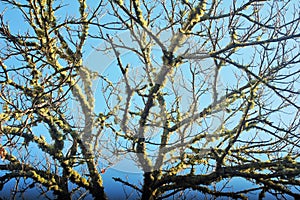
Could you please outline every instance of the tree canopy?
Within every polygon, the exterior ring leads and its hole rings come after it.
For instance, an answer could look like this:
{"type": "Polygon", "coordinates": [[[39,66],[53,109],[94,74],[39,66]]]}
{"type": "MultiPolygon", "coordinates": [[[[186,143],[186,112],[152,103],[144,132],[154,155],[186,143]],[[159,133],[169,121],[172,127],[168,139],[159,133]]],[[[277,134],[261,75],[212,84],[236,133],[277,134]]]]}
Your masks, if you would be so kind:
{"type": "Polygon", "coordinates": [[[300,95],[299,2],[291,0],[283,1],[251,0],[232,1],[146,0],[57,1],[49,0],[1,0],[0,31],[0,122],[1,145],[0,150],[0,189],[11,191],[11,197],[18,198],[33,190],[42,198],[73,199],[85,198],[107,199],[109,195],[105,191],[104,171],[114,168],[126,174],[125,168],[115,166],[122,159],[130,160],[130,166],[142,173],[144,178],[140,182],[115,176],[110,178],[120,183],[120,187],[131,188],[139,199],[191,198],[195,196],[208,198],[227,197],[238,199],[248,199],[253,194],[262,200],[267,194],[279,199],[289,197],[300,198],[300,164],[299,153],[300,95]],[[236,180],[246,184],[241,188],[232,183],[236,180]]]}

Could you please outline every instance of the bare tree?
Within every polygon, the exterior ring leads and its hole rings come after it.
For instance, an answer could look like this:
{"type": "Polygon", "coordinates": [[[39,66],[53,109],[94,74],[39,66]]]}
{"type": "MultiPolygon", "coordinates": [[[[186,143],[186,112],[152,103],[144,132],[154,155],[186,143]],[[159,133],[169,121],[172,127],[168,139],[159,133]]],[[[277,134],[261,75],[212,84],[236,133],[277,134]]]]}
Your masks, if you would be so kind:
{"type": "Polygon", "coordinates": [[[4,17],[11,11],[3,11],[0,19],[1,48],[0,53],[1,111],[1,170],[1,186],[5,187],[10,180],[15,180],[14,194],[24,193],[33,188],[46,197],[59,199],[84,198],[106,199],[101,174],[106,170],[101,167],[103,163],[113,168],[119,159],[128,159],[144,174],[140,186],[134,180],[111,177],[116,181],[136,191],[141,199],[159,199],[186,196],[190,190],[196,195],[205,195],[209,198],[226,197],[246,199],[252,192],[261,199],[267,194],[279,199],[289,196],[299,199],[300,167],[299,157],[299,66],[299,8],[296,1],[266,1],[262,0],[236,1],[141,1],[137,0],[123,1],[101,1],[88,6],[84,0],[79,0],[77,4],[51,1],[31,0],[27,1],[1,0],[2,4],[23,16],[26,25],[20,30],[15,32],[4,17]],[[241,189],[232,185],[235,179],[247,184],[241,189]],[[109,63],[103,59],[97,60],[97,56],[108,57],[115,62],[109,63]],[[94,48],[94,54],[87,56],[91,44],[94,48]]]}

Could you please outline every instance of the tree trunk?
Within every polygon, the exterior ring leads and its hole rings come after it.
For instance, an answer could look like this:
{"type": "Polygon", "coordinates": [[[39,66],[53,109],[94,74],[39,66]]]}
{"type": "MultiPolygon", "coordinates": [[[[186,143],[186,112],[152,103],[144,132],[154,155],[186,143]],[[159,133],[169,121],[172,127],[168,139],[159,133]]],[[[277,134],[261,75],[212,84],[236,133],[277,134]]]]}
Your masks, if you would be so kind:
{"type": "Polygon", "coordinates": [[[144,174],[144,181],[142,197],[141,199],[144,200],[155,200],[155,196],[153,192],[154,192],[152,187],[154,179],[153,181],[153,178],[151,172],[147,172],[145,173],[144,174]]]}

